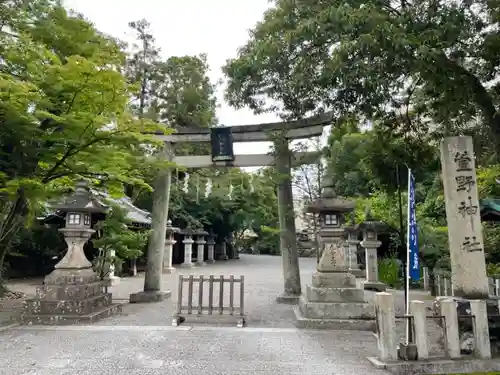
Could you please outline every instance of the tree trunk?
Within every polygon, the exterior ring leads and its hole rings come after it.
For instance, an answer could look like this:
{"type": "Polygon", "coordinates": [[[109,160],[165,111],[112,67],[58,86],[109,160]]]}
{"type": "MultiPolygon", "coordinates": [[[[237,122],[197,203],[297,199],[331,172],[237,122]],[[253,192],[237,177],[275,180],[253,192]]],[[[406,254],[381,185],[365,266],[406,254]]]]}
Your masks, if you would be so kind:
{"type": "Polygon", "coordinates": [[[22,192],[19,193],[15,201],[4,201],[4,209],[2,213],[3,219],[0,223],[0,286],[3,282],[3,278],[5,277],[4,268],[4,264],[6,256],[11,248],[14,239],[22,227],[27,211],[27,205],[22,192]]]}

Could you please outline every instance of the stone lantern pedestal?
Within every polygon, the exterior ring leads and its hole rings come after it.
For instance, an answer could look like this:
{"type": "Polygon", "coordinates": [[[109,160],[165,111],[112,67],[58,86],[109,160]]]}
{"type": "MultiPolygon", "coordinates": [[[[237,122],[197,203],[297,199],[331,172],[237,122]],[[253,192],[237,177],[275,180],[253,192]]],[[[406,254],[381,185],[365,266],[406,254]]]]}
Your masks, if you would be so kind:
{"type": "Polygon", "coordinates": [[[312,274],[312,285],[307,285],[306,292],[299,299],[299,306],[294,308],[297,321],[296,325],[300,328],[353,329],[366,330],[373,329],[373,321],[375,314],[374,308],[364,301],[364,290],[357,287],[355,276],[349,272],[349,261],[343,245],[346,233],[342,225],[345,221],[345,214],[354,210],[354,203],[336,196],[331,183],[323,189],[322,197],[308,207],[308,212],[319,213],[321,221],[321,226],[318,232],[322,246],[320,260],[317,266],[317,271],[312,274]]]}
{"type": "Polygon", "coordinates": [[[206,264],[204,258],[204,253],[205,245],[206,243],[205,238],[208,234],[209,233],[201,230],[195,233],[196,237],[195,243],[196,245],[196,266],[205,266],[206,264]]]}
{"type": "Polygon", "coordinates": [[[184,245],[184,261],[181,265],[181,268],[190,268],[194,267],[194,265],[192,261],[192,250],[194,242],[195,242],[192,237],[193,237],[193,231],[189,228],[184,230],[183,235],[184,233],[184,238],[182,242],[184,245]]]}
{"type": "Polygon", "coordinates": [[[387,289],[387,285],[379,280],[378,267],[378,258],[377,249],[381,246],[382,242],[378,240],[378,233],[384,226],[382,222],[373,220],[370,213],[369,207],[366,212],[366,216],[365,221],[361,223],[357,228],[363,232],[363,240],[360,245],[365,248],[366,268],[366,279],[362,287],[367,290],[382,292],[387,289]]]}
{"type": "Polygon", "coordinates": [[[175,268],[172,265],[173,246],[176,244],[176,240],[174,238],[174,234],[180,232],[180,228],[172,227],[172,221],[168,219],[167,223],[166,234],[165,245],[165,249],[163,261],[163,273],[168,274],[175,272],[175,268]]]}
{"type": "Polygon", "coordinates": [[[358,233],[355,227],[350,226],[345,228],[347,232],[347,236],[346,243],[347,247],[348,259],[349,272],[357,278],[365,278],[365,271],[360,269],[358,262],[358,245],[361,241],[356,238],[358,233]]]}
{"type": "Polygon", "coordinates": [[[215,241],[214,237],[215,237],[213,233],[210,233],[207,240],[207,259],[206,263],[214,263],[215,261],[215,241]]]}
{"type": "Polygon", "coordinates": [[[44,285],[37,287],[35,298],[25,301],[23,313],[21,317],[23,323],[30,324],[62,324],[91,323],[121,310],[121,305],[112,303],[112,295],[108,291],[109,281],[100,280],[99,276],[92,270],[92,265],[85,256],[83,246],[95,231],[90,228],[92,214],[104,213],[107,208],[103,204],[92,198],[85,184],[79,183],[74,194],[67,199],[65,203],[57,207],[58,214],[66,216],[66,227],[60,230],[64,235],[68,250],[63,258],[55,267],[54,271],[45,277],[44,285]]]}

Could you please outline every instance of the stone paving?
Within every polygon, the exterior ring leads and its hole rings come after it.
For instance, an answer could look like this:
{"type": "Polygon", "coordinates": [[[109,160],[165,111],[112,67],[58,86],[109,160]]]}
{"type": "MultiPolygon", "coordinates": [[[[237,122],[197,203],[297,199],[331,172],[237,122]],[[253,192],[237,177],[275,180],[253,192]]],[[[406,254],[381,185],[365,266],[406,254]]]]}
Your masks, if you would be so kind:
{"type": "MultiPolygon", "coordinates": [[[[151,304],[125,305],[123,314],[102,321],[90,326],[49,327],[45,326],[23,326],[0,332],[0,375],[122,374],[195,374],[201,371],[211,374],[293,374],[379,375],[387,372],[374,369],[365,358],[376,354],[376,343],[372,333],[356,331],[329,331],[297,330],[293,324],[293,314],[291,306],[277,304],[275,298],[283,289],[281,257],[241,255],[241,260],[231,260],[188,270],[177,269],[184,274],[245,275],[245,298],[248,327],[240,329],[232,325],[221,326],[217,324],[191,324],[187,321],[179,327],[171,327],[172,306],[175,301],[177,274],[165,275],[163,282],[166,290],[172,290],[172,300],[151,304]]],[[[127,299],[130,293],[142,290],[143,277],[122,279],[120,284],[112,288],[114,298],[127,299]]],[[[315,267],[315,259],[300,258],[302,285],[309,283],[315,267]]],[[[27,283],[16,283],[9,286],[14,290],[32,294],[35,288],[27,283]]],[[[368,301],[373,297],[373,293],[366,293],[368,301]]],[[[402,307],[398,293],[398,310],[402,307]]]]}

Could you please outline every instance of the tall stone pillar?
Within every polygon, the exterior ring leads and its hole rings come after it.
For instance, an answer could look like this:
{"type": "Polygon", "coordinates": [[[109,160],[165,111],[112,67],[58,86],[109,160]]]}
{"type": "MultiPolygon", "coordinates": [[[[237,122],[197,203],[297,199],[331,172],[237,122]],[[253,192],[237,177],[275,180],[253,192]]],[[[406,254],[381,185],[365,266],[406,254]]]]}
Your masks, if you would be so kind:
{"type": "Polygon", "coordinates": [[[204,247],[206,243],[205,238],[205,236],[209,233],[205,232],[198,232],[197,235],[196,243],[197,249],[197,258],[196,265],[199,266],[203,266],[207,264],[204,261],[204,247]]]}
{"type": "Polygon", "coordinates": [[[215,248],[214,250],[215,244],[214,237],[213,235],[209,235],[208,237],[207,244],[207,263],[214,263],[215,261],[215,248]]]}
{"type": "Polygon", "coordinates": [[[333,181],[325,179],[321,198],[309,205],[308,209],[309,213],[319,213],[321,223],[318,233],[323,247],[320,260],[317,266],[317,272],[313,273],[312,284],[307,286],[306,293],[299,298],[299,306],[294,309],[297,320],[297,326],[301,328],[327,328],[340,329],[344,328],[366,330],[373,330],[373,323],[369,320],[374,318],[374,309],[364,299],[364,290],[357,287],[355,276],[349,272],[348,259],[344,250],[344,242],[345,230],[342,226],[345,222],[345,213],[354,211],[355,206],[354,202],[337,197],[333,189],[333,181]]]}
{"type": "Polygon", "coordinates": [[[194,241],[191,234],[186,233],[184,238],[182,242],[184,245],[184,261],[181,265],[181,267],[186,268],[191,268],[193,267],[192,256],[192,249],[194,241]]]}
{"type": "Polygon", "coordinates": [[[276,140],[274,143],[275,148],[276,168],[278,175],[278,203],[280,234],[280,246],[284,280],[284,292],[277,297],[277,303],[283,303],[296,304],[301,293],[301,285],[296,233],[295,222],[295,216],[291,180],[291,153],[288,146],[288,140],[276,140]]]}
{"type": "Polygon", "coordinates": [[[349,272],[358,278],[365,278],[365,272],[360,269],[358,262],[358,245],[360,242],[357,237],[358,236],[358,232],[355,227],[351,226],[345,227],[347,234],[347,239],[346,241],[348,249],[348,256],[349,262],[348,266],[349,268],[349,272]]]}
{"type": "MultiPolygon", "coordinates": [[[[147,251],[147,261],[144,285],[144,290],[130,295],[130,302],[132,303],[161,301],[170,297],[171,291],[162,291],[162,278],[163,258],[166,234],[166,227],[168,218],[171,178],[171,168],[165,168],[159,170],[154,186],[152,215],[151,224],[152,228],[147,251]]],[[[174,154],[173,145],[166,142],[160,156],[164,161],[172,161],[174,154]]]]}
{"type": "Polygon", "coordinates": [[[452,280],[455,296],[470,299],[487,299],[489,295],[489,288],[486,270],[482,227],[480,215],[472,136],[446,137],[441,144],[441,151],[442,177],[444,188],[445,202],[448,227],[452,280]]]}
{"type": "Polygon", "coordinates": [[[365,248],[366,266],[366,280],[363,284],[364,290],[373,290],[381,292],[386,291],[387,285],[379,281],[378,266],[378,261],[377,250],[382,244],[377,237],[377,228],[381,227],[382,223],[372,220],[368,210],[367,217],[363,223],[361,223],[359,227],[363,230],[363,240],[360,245],[365,248]]]}
{"type": "Polygon", "coordinates": [[[163,262],[163,272],[166,274],[172,274],[176,269],[172,267],[172,263],[173,247],[176,242],[174,238],[174,234],[179,231],[179,228],[172,227],[172,223],[169,219],[167,222],[167,226],[165,244],[165,250],[163,262]]]}

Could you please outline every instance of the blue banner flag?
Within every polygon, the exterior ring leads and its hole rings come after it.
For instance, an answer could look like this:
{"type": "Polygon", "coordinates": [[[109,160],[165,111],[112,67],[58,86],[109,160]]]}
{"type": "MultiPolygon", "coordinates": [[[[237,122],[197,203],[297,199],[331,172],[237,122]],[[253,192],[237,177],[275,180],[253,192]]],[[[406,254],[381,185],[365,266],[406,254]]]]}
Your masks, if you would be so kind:
{"type": "Polygon", "coordinates": [[[419,255],[418,252],[418,234],[416,218],[415,186],[415,180],[409,168],[408,170],[408,215],[407,238],[407,252],[408,278],[416,281],[420,279],[419,255]]]}

